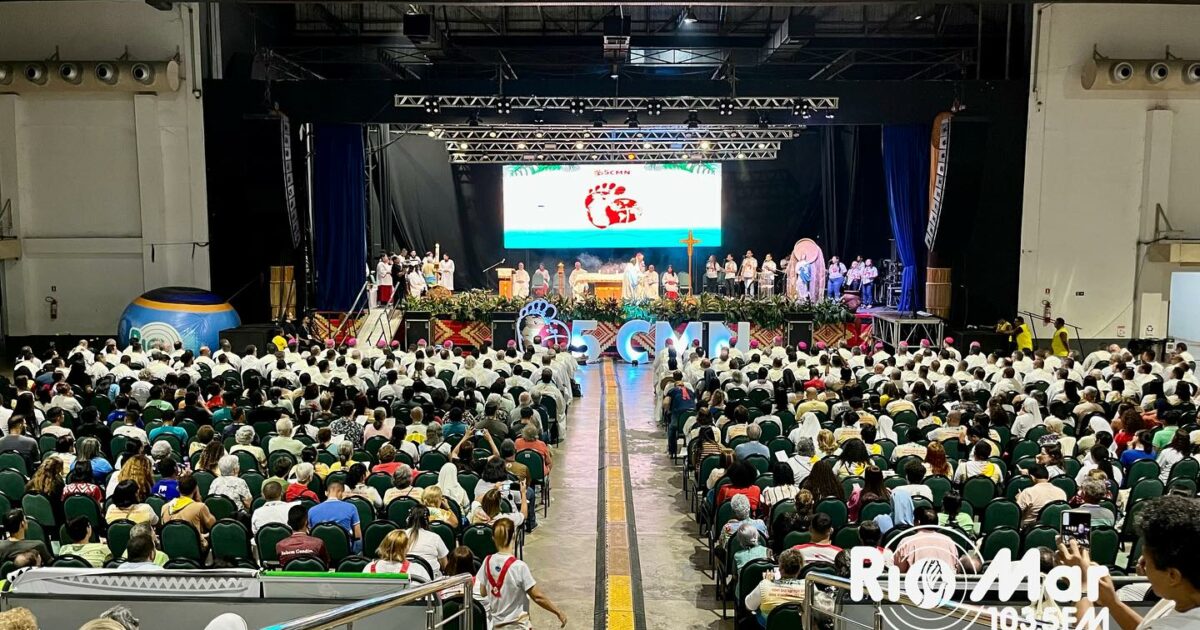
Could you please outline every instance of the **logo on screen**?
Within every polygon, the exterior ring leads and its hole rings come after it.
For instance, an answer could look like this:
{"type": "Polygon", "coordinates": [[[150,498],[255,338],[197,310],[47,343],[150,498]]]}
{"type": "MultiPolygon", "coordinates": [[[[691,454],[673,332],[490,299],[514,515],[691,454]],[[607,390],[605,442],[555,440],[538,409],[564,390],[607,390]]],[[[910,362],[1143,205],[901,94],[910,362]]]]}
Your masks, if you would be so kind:
{"type": "Polygon", "coordinates": [[[633,223],[643,212],[636,199],[626,196],[626,187],[620,184],[611,182],[604,182],[590,188],[584,199],[584,204],[589,222],[601,230],[615,224],[633,223]]]}

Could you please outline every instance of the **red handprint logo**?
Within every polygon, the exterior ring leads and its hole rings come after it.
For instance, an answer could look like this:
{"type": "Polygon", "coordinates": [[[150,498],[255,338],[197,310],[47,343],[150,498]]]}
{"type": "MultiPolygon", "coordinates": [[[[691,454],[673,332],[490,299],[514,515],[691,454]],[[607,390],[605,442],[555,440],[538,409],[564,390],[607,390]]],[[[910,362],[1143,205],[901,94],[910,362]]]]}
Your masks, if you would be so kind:
{"type": "Polygon", "coordinates": [[[614,224],[634,222],[640,214],[641,210],[636,200],[625,196],[626,190],[624,186],[610,182],[605,182],[592,187],[585,198],[584,203],[589,221],[598,228],[603,229],[614,224]]]}

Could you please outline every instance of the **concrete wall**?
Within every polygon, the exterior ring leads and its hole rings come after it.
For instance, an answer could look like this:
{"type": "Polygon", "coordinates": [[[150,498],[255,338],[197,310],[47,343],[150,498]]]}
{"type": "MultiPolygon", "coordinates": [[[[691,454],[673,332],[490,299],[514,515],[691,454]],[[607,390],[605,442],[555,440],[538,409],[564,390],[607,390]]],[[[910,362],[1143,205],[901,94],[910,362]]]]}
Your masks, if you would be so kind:
{"type": "MultiPolygon", "coordinates": [[[[1092,56],[1094,45],[1104,56],[1144,59],[1161,58],[1167,45],[1175,56],[1200,60],[1200,7],[1062,4],[1035,7],[1020,272],[1019,308],[1042,313],[1042,300],[1050,300],[1053,314],[1079,326],[1084,337],[1165,337],[1171,272],[1181,267],[1146,261],[1147,247],[1138,244],[1153,238],[1155,206],[1160,203],[1173,227],[1192,239],[1200,236],[1200,90],[1174,92],[1083,90],[1080,80],[1081,69],[1092,56]]],[[[1042,337],[1051,331],[1039,325],[1042,337]]]]}
{"type": "Polygon", "coordinates": [[[148,289],[173,285],[210,287],[208,250],[191,244],[208,242],[208,227],[203,138],[202,100],[192,94],[200,86],[191,69],[199,66],[198,17],[192,5],[178,5],[170,11],[157,11],[139,0],[99,2],[0,2],[0,60],[46,59],[57,51],[63,60],[113,60],[127,52],[135,60],[165,61],[178,54],[184,78],[179,91],[156,94],[121,92],[6,94],[0,85],[0,205],[11,204],[11,230],[4,233],[21,239],[22,257],[3,262],[3,314],[5,335],[102,334],[115,332],[120,313],[130,300],[148,289]],[[58,319],[51,319],[47,297],[58,300],[58,319]]]}

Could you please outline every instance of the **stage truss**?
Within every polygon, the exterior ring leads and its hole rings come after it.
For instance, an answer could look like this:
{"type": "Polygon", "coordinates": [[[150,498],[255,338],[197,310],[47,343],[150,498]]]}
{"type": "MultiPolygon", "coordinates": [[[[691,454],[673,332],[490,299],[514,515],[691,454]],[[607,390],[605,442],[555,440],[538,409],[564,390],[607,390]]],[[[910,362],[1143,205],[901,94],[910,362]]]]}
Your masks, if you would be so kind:
{"type": "Polygon", "coordinates": [[[426,95],[408,95],[394,94],[393,103],[394,108],[420,108],[430,112],[430,107],[471,110],[546,110],[551,109],[573,111],[636,111],[659,112],[665,111],[736,110],[760,111],[777,110],[799,111],[806,110],[828,113],[838,109],[839,97],[828,96],[808,97],[775,96],[757,97],[695,97],[687,96],[641,97],[502,96],[426,95]]]}
{"type": "Polygon", "coordinates": [[[721,150],[697,151],[692,153],[670,150],[640,150],[627,153],[603,151],[568,151],[509,153],[475,153],[456,151],[450,153],[450,162],[456,164],[484,163],[497,164],[532,162],[559,163],[597,163],[638,162],[644,163],[663,162],[697,161],[774,160],[777,156],[777,150],[758,150],[735,151],[721,150]]]}
{"type": "Polygon", "coordinates": [[[709,125],[693,128],[682,125],[657,125],[634,128],[626,127],[595,127],[583,125],[542,125],[538,126],[507,124],[483,126],[475,125],[433,125],[426,124],[392,128],[394,133],[420,134],[447,140],[506,142],[556,141],[560,142],[595,141],[636,141],[661,142],[734,140],[773,141],[790,140],[802,134],[807,127],[803,125],[762,128],[749,125],[709,125]]]}
{"type": "Polygon", "coordinates": [[[902,341],[913,347],[922,339],[928,339],[935,345],[940,344],[944,336],[944,321],[934,316],[915,313],[892,311],[877,311],[872,313],[873,319],[873,334],[894,352],[902,341]]]}

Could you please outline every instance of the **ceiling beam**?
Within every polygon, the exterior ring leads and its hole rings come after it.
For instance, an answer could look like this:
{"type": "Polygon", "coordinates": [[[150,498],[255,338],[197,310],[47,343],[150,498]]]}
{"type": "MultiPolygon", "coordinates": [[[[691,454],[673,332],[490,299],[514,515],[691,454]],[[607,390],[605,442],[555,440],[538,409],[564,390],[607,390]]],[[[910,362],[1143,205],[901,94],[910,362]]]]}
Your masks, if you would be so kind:
{"type": "MultiPolygon", "coordinates": [[[[612,0],[434,0],[422,2],[422,6],[464,6],[487,7],[508,6],[547,7],[614,7],[612,0]]],[[[747,7],[780,7],[784,8],[830,6],[858,6],[864,4],[861,0],[698,0],[680,2],[678,6],[747,7]]],[[[247,4],[310,4],[310,0],[195,0],[201,3],[247,4]]],[[[1005,5],[1012,4],[1028,6],[1038,4],[1037,0],[956,0],[947,4],[976,5],[982,4],[995,5],[1005,5]]],[[[1113,4],[1152,5],[1199,5],[1200,0],[1122,0],[1113,4]]],[[[630,0],[620,3],[624,6],[663,6],[662,2],[654,0],[630,0]]],[[[325,4],[387,4],[368,0],[326,0],[325,4]]],[[[913,3],[890,0],[873,0],[865,3],[875,5],[907,5],[913,3]]],[[[1058,0],[1063,4],[1077,4],[1093,3],[1095,0],[1058,0]]]]}

